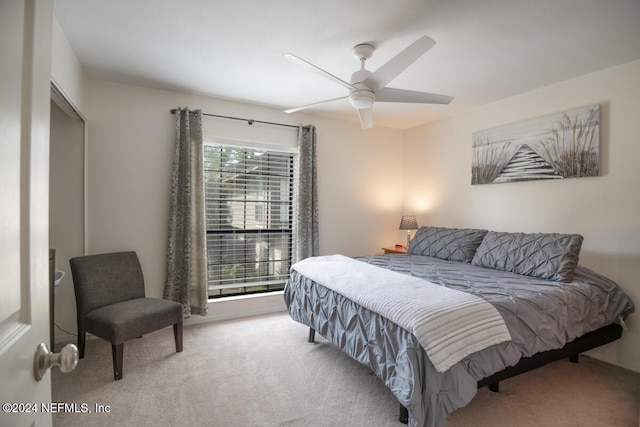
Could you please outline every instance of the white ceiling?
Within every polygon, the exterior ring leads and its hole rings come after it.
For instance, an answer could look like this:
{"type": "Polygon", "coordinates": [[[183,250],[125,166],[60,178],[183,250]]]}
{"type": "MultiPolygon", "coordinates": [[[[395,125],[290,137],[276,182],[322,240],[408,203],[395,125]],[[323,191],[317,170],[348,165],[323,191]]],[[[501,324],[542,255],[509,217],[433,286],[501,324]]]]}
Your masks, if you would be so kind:
{"type": "MultiPolygon", "coordinates": [[[[449,106],[387,103],[375,103],[374,108],[374,125],[405,129],[473,107],[616,65],[640,59],[640,0],[229,0],[54,0],[55,14],[88,75],[94,78],[208,95],[285,109],[347,95],[346,89],[284,59],[282,54],[291,52],[345,80],[360,66],[351,53],[352,46],[366,41],[377,48],[367,65],[372,72],[423,34],[433,38],[438,43],[388,85],[397,88],[450,95],[456,98],[449,106]]],[[[307,111],[357,121],[358,117],[346,99],[329,103],[307,111]]]]}

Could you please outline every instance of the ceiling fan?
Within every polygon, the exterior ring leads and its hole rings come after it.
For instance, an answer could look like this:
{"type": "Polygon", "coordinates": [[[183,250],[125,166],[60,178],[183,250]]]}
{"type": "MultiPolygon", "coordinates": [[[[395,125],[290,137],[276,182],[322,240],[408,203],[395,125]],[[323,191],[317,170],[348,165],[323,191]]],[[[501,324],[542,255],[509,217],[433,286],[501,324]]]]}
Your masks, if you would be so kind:
{"type": "Polygon", "coordinates": [[[373,127],[373,102],[380,102],[418,103],[433,104],[448,104],[454,99],[450,96],[385,87],[386,85],[437,43],[428,36],[422,36],[374,72],[365,69],[365,61],[371,57],[375,47],[366,43],[356,45],[352,51],[356,59],[360,61],[361,68],[352,74],[349,83],[322,69],[290,53],[282,55],[287,59],[315,72],[328,79],[349,89],[349,95],[286,110],[285,113],[291,113],[324,103],[348,98],[353,107],[357,109],[362,126],[365,129],[373,127]]]}

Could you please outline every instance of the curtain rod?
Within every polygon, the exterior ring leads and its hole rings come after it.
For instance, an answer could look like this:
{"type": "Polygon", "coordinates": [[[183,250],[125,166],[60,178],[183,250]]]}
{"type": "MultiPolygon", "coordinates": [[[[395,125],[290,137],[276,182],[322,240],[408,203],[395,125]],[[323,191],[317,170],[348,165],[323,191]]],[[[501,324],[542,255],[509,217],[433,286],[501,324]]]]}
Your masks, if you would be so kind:
{"type": "MultiPolygon", "coordinates": [[[[236,117],[219,115],[206,113],[202,113],[203,116],[207,116],[227,119],[243,121],[246,121],[248,125],[252,125],[256,123],[271,125],[287,127],[298,129],[299,126],[280,123],[263,121],[236,117]]],[[[171,114],[174,114],[179,110],[175,109],[170,109],[171,114]]]]}

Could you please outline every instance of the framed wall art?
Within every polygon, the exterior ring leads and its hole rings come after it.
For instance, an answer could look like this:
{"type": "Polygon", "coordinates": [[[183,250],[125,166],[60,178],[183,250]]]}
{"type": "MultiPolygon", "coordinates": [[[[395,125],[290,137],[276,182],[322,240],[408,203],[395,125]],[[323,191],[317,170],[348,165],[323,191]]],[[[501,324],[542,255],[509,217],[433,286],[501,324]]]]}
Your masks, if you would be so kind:
{"type": "Polygon", "coordinates": [[[599,134],[600,130],[600,104],[595,104],[486,130],[474,132],[472,142],[472,184],[502,183],[518,181],[600,176],[599,134]]]}

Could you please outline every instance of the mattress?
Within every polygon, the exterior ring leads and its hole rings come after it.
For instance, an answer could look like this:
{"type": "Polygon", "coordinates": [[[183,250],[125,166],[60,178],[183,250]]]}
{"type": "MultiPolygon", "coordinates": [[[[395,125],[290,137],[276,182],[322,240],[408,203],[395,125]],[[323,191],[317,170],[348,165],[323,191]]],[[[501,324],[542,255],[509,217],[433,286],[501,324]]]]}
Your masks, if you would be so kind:
{"type": "Polygon", "coordinates": [[[443,425],[448,414],[468,403],[477,392],[477,381],[516,363],[522,358],[544,351],[561,348],[567,343],[585,334],[615,322],[634,311],[633,303],[617,284],[612,281],[582,266],[577,266],[571,283],[558,282],[475,266],[469,263],[445,260],[421,255],[381,255],[355,258],[359,261],[424,279],[433,283],[472,294],[484,299],[495,307],[503,318],[513,339],[471,354],[444,372],[437,372],[416,337],[388,319],[357,304],[339,293],[332,291],[293,271],[285,289],[285,301],[292,319],[311,327],[351,357],[370,368],[409,411],[410,426],[431,427],[443,425]]]}

